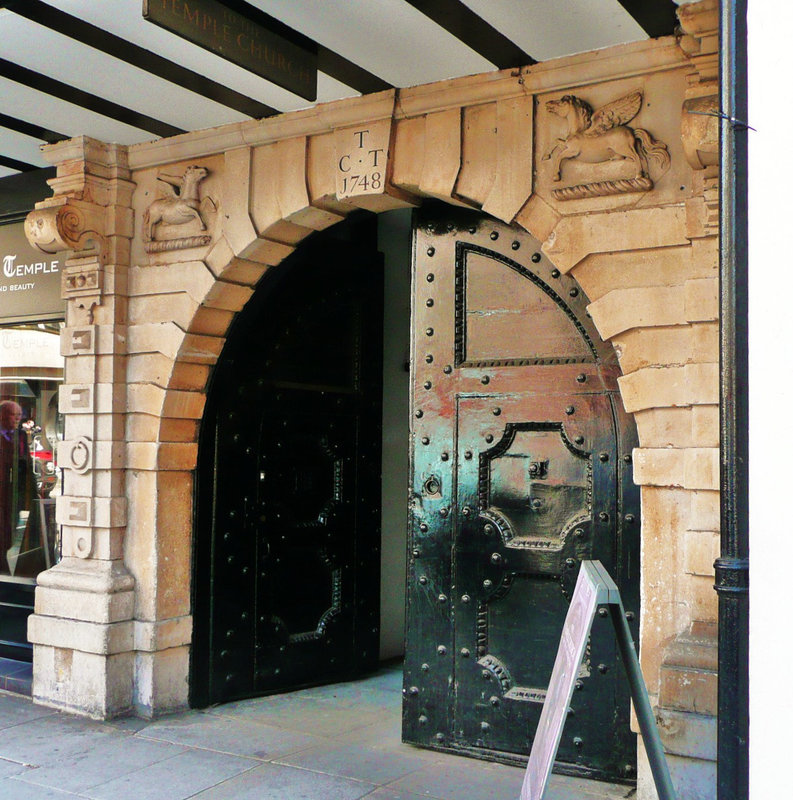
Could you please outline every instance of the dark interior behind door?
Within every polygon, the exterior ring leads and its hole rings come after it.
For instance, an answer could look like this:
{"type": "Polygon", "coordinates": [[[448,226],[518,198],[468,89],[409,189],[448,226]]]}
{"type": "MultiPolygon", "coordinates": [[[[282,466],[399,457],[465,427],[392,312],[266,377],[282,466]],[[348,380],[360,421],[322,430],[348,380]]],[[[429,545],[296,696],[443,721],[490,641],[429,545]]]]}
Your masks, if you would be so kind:
{"type": "Polygon", "coordinates": [[[377,251],[375,218],[365,214],[305,242],[284,264],[268,273],[235,324],[214,373],[201,432],[198,473],[194,591],[195,631],[191,667],[192,704],[201,705],[348,678],[377,665],[379,640],[380,482],[382,348],[382,260],[377,251]]]}

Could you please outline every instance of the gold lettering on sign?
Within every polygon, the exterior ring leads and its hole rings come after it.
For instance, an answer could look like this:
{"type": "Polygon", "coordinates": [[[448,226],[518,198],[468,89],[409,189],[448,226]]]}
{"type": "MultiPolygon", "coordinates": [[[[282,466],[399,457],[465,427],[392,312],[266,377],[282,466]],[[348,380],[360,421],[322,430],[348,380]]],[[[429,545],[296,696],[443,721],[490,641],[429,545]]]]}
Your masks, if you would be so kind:
{"type": "Polygon", "coordinates": [[[365,126],[337,131],[336,138],[337,167],[336,174],[336,194],[338,199],[369,194],[383,194],[385,184],[391,123],[389,119],[369,123],[365,126]]]}

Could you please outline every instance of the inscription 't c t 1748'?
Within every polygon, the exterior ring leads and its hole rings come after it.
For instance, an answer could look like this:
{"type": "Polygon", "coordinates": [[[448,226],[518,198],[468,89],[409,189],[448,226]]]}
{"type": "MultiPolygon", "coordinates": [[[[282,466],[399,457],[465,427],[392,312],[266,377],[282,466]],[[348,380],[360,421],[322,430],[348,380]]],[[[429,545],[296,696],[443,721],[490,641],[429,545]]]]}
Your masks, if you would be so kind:
{"type": "Polygon", "coordinates": [[[390,131],[390,120],[368,124],[366,128],[345,129],[336,133],[337,168],[336,173],[336,193],[338,200],[347,197],[368,194],[380,194],[384,189],[390,131]]]}

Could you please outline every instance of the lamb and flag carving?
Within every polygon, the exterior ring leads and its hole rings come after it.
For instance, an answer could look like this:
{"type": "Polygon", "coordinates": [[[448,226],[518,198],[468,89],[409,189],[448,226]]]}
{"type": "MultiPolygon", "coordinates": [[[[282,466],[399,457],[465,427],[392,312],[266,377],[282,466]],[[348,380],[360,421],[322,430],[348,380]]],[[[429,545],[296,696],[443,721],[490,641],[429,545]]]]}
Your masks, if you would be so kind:
{"type": "Polygon", "coordinates": [[[667,146],[654,138],[644,129],[631,127],[627,124],[640,112],[643,99],[642,91],[635,91],[603,106],[595,112],[586,101],[573,95],[565,95],[558,99],[546,102],[546,110],[568,122],[568,133],[542,159],[552,161],[553,181],[561,182],[564,163],[571,160],[594,164],[617,160],[631,160],[637,169],[635,177],[598,181],[552,190],[556,200],[567,200],[652,190],[654,183],[650,176],[648,160],[658,166],[656,178],[668,171],[671,161],[667,146]]]}
{"type": "Polygon", "coordinates": [[[188,166],[181,177],[161,174],[156,178],[170,188],[170,196],[161,197],[153,201],[146,210],[143,217],[143,236],[145,249],[147,253],[190,248],[209,244],[211,237],[207,232],[206,213],[215,211],[215,205],[210,198],[199,199],[199,184],[209,174],[209,170],[202,166],[188,166]],[[196,221],[202,234],[182,237],[164,236],[159,240],[155,228],[160,225],[179,226],[196,221]]]}

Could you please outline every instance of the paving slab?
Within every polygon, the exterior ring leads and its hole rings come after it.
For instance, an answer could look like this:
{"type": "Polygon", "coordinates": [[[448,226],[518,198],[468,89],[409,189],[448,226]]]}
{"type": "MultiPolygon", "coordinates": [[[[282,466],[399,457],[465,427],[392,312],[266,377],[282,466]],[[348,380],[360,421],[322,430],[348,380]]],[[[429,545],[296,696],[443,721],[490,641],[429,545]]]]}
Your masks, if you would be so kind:
{"type": "Polygon", "coordinates": [[[150,724],[137,732],[137,737],[164,741],[178,744],[264,760],[268,760],[319,745],[325,740],[317,737],[268,724],[257,719],[231,717],[200,712],[192,712],[176,717],[168,717],[150,724]]]}
{"type": "Polygon", "coordinates": [[[288,694],[231,703],[215,707],[210,710],[211,714],[258,721],[297,732],[321,736],[332,736],[372,724],[382,718],[383,708],[375,705],[363,707],[342,702],[330,702],[309,697],[296,697],[288,694]]]}
{"type": "Polygon", "coordinates": [[[376,787],[372,784],[300,769],[279,765],[266,764],[195,796],[195,800],[353,800],[369,796],[376,787]]]}
{"type": "Polygon", "coordinates": [[[358,779],[380,785],[389,783],[407,775],[421,768],[423,763],[407,751],[397,752],[358,745],[329,746],[326,742],[321,745],[281,759],[277,763],[338,776],[358,779]]]}
{"type": "MultiPolygon", "coordinates": [[[[256,767],[258,763],[254,760],[203,750],[189,750],[180,754],[86,790],[80,795],[93,800],[186,800],[208,788],[213,787],[256,767]]],[[[227,798],[235,798],[234,794],[227,794],[227,798]]]]}
{"type": "Polygon", "coordinates": [[[74,800],[78,796],[71,793],[60,791],[53,788],[37,786],[10,778],[9,779],[0,781],[0,796],[5,800],[74,800]]]}
{"type": "Polygon", "coordinates": [[[119,735],[113,728],[102,723],[57,713],[41,717],[0,730],[0,758],[34,766],[50,765],[63,758],[83,752],[87,752],[111,737],[119,735]]]}
{"type": "MultiPolygon", "coordinates": [[[[525,769],[419,748],[401,742],[401,672],[388,667],[362,680],[171,714],[154,721],[130,718],[101,723],[34,705],[29,699],[0,693],[0,799],[27,800],[76,798],[92,800],[328,800],[517,800],[525,769]]],[[[636,793],[628,787],[554,775],[545,800],[622,800],[636,793]]]]}
{"type": "Polygon", "coordinates": [[[90,748],[78,751],[57,760],[51,764],[28,770],[16,776],[18,780],[42,786],[78,793],[137,771],[143,768],[185,752],[186,748],[163,742],[153,742],[129,736],[117,735],[111,736],[90,748]]]}
{"type": "Polygon", "coordinates": [[[0,692],[0,730],[33,720],[48,716],[55,716],[57,712],[46,707],[34,705],[28,697],[0,692]]]}

